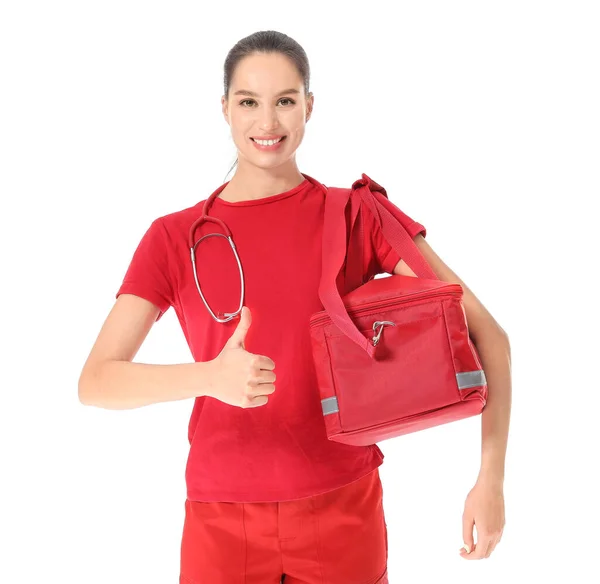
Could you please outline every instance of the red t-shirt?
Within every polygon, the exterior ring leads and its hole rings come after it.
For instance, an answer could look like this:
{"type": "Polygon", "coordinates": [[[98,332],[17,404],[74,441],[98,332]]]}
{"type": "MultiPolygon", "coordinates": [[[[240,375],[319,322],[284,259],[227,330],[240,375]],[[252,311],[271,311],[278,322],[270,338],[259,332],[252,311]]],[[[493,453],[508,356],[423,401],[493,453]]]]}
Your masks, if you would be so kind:
{"type": "MultiPolygon", "coordinates": [[[[254,200],[228,202],[216,197],[208,215],[222,219],[230,230],[241,260],[245,281],[245,304],[251,310],[252,322],[245,341],[246,351],[270,357],[275,363],[276,388],[266,405],[254,408],[239,408],[206,396],[195,398],[188,429],[190,448],[185,474],[188,498],[199,502],[273,502],[297,499],[327,492],[353,482],[381,465],[384,457],[377,445],[361,446],[347,445],[328,440],[313,366],[308,318],[323,307],[318,296],[321,262],[321,237],[326,190],[322,184],[302,172],[306,180],[286,192],[254,200]]],[[[193,206],[155,219],[140,241],[117,294],[130,293],[153,302],[161,311],[157,320],[173,305],[195,362],[215,359],[239,323],[239,317],[225,323],[217,323],[207,310],[196,288],[188,245],[189,226],[202,214],[203,200],[193,206]]],[[[199,243],[195,257],[201,290],[213,311],[233,312],[238,308],[241,290],[237,262],[226,238],[210,236],[199,243]]],[[[379,273],[391,274],[400,257],[385,240],[367,206],[358,214],[364,222],[363,265],[367,280],[379,273]]],[[[396,208],[396,214],[412,237],[419,233],[426,234],[425,228],[396,208]]],[[[205,222],[197,228],[194,241],[208,233],[222,233],[217,223],[205,222]]]]}

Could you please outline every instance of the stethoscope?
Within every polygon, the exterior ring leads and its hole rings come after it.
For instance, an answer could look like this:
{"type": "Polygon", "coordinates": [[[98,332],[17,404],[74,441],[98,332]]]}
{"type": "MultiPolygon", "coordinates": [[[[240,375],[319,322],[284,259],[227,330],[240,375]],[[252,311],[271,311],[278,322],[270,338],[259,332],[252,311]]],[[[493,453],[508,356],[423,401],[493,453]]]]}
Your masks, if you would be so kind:
{"type": "MultiPolygon", "coordinates": [[[[190,228],[188,241],[189,245],[192,268],[197,289],[207,309],[215,321],[219,323],[227,323],[241,313],[244,301],[245,285],[244,276],[240,259],[229,229],[223,221],[215,217],[208,216],[208,211],[214,200],[227,185],[229,183],[225,183],[210,195],[203,205],[202,214],[199,218],[194,221],[190,228]],[[198,245],[205,237],[218,236],[227,239],[232,249],[238,265],[240,275],[241,289],[240,303],[238,309],[232,313],[218,313],[227,318],[221,318],[214,313],[208,304],[199,284],[196,266],[195,252],[198,245]],[[211,221],[219,225],[225,231],[226,235],[219,233],[211,233],[203,236],[198,241],[194,242],[194,237],[196,229],[203,221],[211,221]]],[[[327,191],[326,187],[305,173],[300,173],[312,183],[327,191]]]]}
{"type": "Polygon", "coordinates": [[[201,216],[193,223],[190,229],[188,242],[189,244],[192,267],[196,286],[201,297],[207,309],[215,321],[219,323],[227,323],[241,313],[243,305],[245,288],[244,283],[244,277],[240,259],[230,231],[224,222],[220,219],[208,216],[208,210],[214,199],[226,186],[226,184],[221,188],[217,189],[204,203],[201,216]],[[196,266],[195,254],[196,248],[201,241],[206,238],[213,236],[218,236],[227,239],[232,249],[238,265],[240,275],[241,287],[241,294],[239,307],[234,313],[218,313],[227,318],[221,318],[212,311],[201,289],[198,278],[196,266]],[[198,241],[194,242],[194,235],[197,228],[203,221],[208,221],[216,223],[225,231],[226,235],[219,233],[211,233],[203,236],[198,241]]]}

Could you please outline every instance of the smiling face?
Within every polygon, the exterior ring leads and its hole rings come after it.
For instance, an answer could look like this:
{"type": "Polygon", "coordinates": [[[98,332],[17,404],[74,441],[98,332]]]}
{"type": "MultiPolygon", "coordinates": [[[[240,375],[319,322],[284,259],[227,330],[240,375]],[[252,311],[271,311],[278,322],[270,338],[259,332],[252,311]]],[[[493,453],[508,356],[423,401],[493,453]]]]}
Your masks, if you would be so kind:
{"type": "Polygon", "coordinates": [[[305,95],[304,82],[293,62],[287,57],[279,53],[261,54],[257,53],[243,58],[236,66],[229,89],[228,98],[222,97],[223,114],[230,127],[233,140],[238,150],[238,158],[241,163],[246,162],[262,168],[271,168],[279,166],[293,157],[304,136],[306,122],[310,117],[314,101],[312,93],[305,95]],[[252,139],[266,139],[281,136],[285,137],[280,143],[272,146],[261,146],[252,139]]]}

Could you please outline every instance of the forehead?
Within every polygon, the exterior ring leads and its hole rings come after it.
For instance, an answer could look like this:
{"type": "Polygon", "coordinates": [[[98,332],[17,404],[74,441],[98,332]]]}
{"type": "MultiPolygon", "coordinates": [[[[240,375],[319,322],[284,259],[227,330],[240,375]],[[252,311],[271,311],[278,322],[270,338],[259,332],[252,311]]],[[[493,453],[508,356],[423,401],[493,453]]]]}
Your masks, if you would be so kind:
{"type": "Polygon", "coordinates": [[[233,91],[237,89],[244,89],[275,93],[285,88],[295,87],[301,88],[303,81],[295,65],[288,57],[279,53],[255,54],[245,57],[239,61],[234,72],[231,87],[233,91]]]}

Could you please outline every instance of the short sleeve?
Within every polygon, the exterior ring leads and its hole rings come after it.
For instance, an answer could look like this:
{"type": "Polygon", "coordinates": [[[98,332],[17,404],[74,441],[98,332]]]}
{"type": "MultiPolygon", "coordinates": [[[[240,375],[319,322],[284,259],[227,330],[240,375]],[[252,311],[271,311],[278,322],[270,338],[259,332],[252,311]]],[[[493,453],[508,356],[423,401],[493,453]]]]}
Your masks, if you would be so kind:
{"type": "Polygon", "coordinates": [[[143,236],[135,251],[128,267],[121,285],[116,294],[116,299],[123,293],[132,294],[145,299],[156,305],[160,311],[156,320],[158,321],[173,303],[173,288],[169,272],[167,240],[164,226],[160,219],[155,219],[143,236]]]}
{"type": "MultiPolygon", "coordinates": [[[[362,212],[364,218],[365,248],[365,261],[367,268],[367,273],[372,274],[386,273],[392,274],[395,267],[402,257],[394,250],[384,237],[379,224],[367,205],[363,203],[362,212]]],[[[410,217],[386,198],[387,207],[412,238],[421,233],[425,238],[427,229],[423,225],[410,217]]],[[[378,192],[372,193],[378,198],[385,198],[378,192]]]]}

